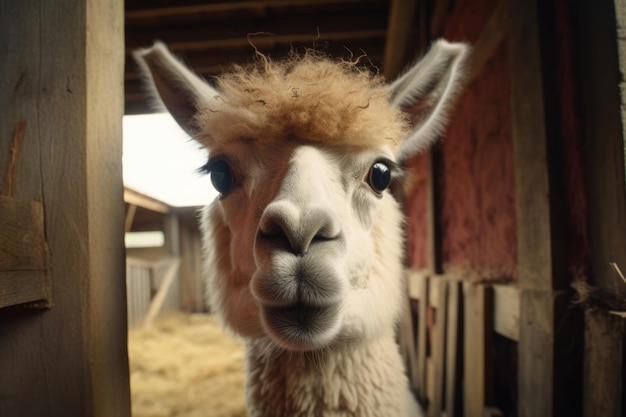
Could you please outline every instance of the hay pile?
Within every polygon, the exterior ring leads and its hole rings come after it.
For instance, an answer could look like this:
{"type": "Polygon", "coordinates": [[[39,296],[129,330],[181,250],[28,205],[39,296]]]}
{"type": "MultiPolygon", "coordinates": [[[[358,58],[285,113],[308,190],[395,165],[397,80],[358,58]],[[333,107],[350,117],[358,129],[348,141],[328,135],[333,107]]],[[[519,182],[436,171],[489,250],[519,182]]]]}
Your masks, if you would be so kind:
{"type": "Polygon", "coordinates": [[[191,315],[175,313],[157,321],[147,330],[131,330],[128,343],[131,374],[132,417],[242,417],[246,415],[244,401],[243,351],[241,343],[224,334],[215,316],[197,314],[191,315]]]}

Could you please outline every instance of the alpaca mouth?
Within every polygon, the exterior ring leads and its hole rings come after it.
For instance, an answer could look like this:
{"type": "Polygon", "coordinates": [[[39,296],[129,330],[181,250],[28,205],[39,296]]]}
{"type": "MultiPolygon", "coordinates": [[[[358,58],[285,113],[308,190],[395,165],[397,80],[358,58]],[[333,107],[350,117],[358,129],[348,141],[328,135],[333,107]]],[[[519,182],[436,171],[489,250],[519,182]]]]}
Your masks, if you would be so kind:
{"type": "Polygon", "coordinates": [[[317,306],[312,306],[300,303],[284,307],[263,307],[261,312],[268,331],[278,344],[287,349],[300,351],[315,350],[327,346],[338,332],[339,324],[339,305],[317,306]]]}

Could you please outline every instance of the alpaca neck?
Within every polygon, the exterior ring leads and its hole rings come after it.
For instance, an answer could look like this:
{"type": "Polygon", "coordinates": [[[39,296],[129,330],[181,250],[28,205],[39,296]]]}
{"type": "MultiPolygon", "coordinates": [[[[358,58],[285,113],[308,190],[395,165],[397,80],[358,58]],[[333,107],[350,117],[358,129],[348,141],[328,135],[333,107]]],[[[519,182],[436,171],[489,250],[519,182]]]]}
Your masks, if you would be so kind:
{"type": "Polygon", "coordinates": [[[250,341],[246,342],[247,392],[248,412],[251,417],[270,416],[360,416],[399,416],[406,415],[408,384],[395,338],[391,335],[361,347],[315,352],[278,352],[269,350],[267,341],[250,341]]]}

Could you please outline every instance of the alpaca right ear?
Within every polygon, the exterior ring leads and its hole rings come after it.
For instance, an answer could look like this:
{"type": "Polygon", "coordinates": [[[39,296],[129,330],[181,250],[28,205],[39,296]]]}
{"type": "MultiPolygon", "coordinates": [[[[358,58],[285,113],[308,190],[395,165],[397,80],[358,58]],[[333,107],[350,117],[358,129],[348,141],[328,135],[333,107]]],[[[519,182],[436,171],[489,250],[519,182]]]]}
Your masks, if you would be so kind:
{"type": "Polygon", "coordinates": [[[404,160],[427,148],[443,133],[443,129],[447,120],[447,114],[454,103],[465,81],[465,68],[470,48],[462,43],[450,43],[440,39],[433,44],[427,54],[403,75],[391,84],[391,105],[400,108],[412,108],[420,116],[413,129],[401,145],[397,156],[399,160],[404,160]]]}
{"type": "Polygon", "coordinates": [[[156,42],[152,47],[135,51],[134,56],[148,82],[154,100],[158,103],[162,103],[177,122],[189,135],[193,136],[197,129],[194,123],[194,117],[201,103],[208,103],[216,100],[220,94],[174,57],[163,43],[156,42]]]}

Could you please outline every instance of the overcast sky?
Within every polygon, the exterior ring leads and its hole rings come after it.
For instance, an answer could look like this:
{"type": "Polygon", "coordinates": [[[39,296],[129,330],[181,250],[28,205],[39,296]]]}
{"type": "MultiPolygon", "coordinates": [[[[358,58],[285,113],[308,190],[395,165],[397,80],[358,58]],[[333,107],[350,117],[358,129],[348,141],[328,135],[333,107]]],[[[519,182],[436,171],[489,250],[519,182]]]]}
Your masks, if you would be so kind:
{"type": "Polygon", "coordinates": [[[206,163],[207,153],[181,130],[168,113],[153,114],[124,117],[123,173],[125,186],[161,201],[171,206],[193,206],[204,205],[214,200],[217,195],[207,175],[203,176],[197,173],[197,169],[206,163]]]}

